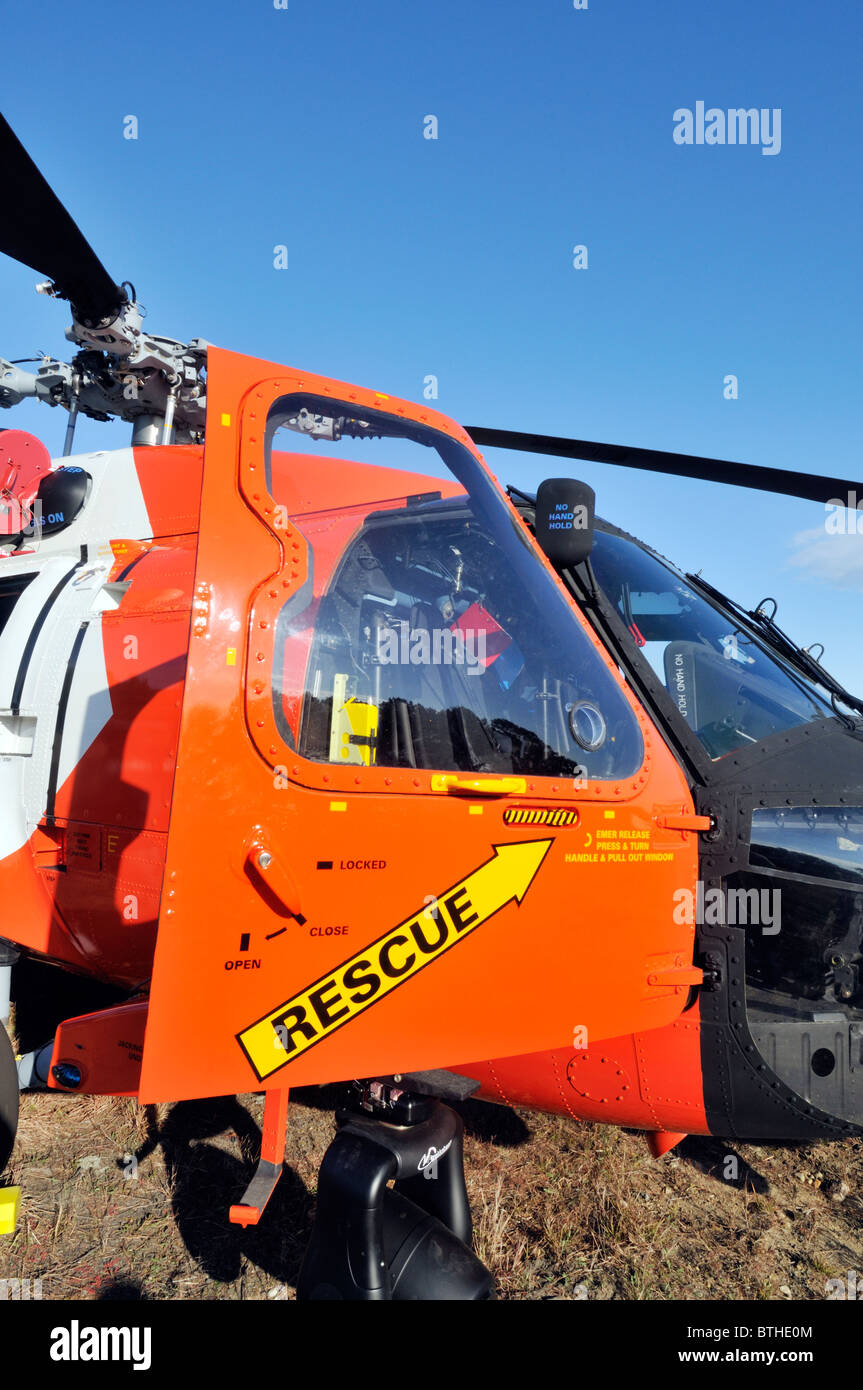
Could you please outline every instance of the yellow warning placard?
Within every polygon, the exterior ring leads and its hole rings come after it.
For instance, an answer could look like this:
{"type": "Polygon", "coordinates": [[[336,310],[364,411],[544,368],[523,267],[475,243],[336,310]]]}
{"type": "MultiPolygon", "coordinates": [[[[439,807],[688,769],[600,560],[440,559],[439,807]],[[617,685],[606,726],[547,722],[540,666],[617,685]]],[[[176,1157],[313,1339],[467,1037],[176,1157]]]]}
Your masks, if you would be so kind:
{"type": "Polygon", "coordinates": [[[492,858],[350,958],[237,1034],[237,1040],[261,1081],[342,1027],[425,968],[514,900],[521,902],[529,889],[553,841],[548,839],[493,846],[492,858]]]}
{"type": "Polygon", "coordinates": [[[513,824],[548,825],[556,828],[575,826],[579,821],[579,813],[575,808],[555,807],[508,807],[503,814],[503,822],[508,825],[513,824]]]}

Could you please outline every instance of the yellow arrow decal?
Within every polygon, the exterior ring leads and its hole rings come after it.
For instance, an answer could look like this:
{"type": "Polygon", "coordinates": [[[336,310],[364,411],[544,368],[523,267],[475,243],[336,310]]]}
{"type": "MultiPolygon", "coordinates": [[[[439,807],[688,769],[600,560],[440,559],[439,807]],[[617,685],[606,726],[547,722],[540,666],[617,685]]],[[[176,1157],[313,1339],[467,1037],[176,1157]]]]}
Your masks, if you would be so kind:
{"type": "Polygon", "coordinates": [[[522,902],[553,840],[539,840],[492,846],[495,854],[475,871],[439,895],[435,903],[423,907],[363,949],[237,1035],[237,1039],[260,1081],[332,1034],[406,982],[497,913],[513,899],[522,902]]]}

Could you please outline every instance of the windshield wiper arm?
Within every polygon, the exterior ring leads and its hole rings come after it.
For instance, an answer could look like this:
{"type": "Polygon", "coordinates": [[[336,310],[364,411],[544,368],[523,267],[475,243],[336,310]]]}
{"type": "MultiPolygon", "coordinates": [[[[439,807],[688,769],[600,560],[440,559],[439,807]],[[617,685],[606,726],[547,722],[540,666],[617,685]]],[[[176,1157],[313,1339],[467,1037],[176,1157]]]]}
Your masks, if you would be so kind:
{"type": "Polygon", "coordinates": [[[686,579],[735,616],[753,625],[775,651],[809,679],[814,681],[830,693],[832,706],[838,717],[842,717],[834,702],[838,700],[863,715],[863,700],[850,694],[820,663],[790,638],[760,606],[756,611],[747,610],[699,576],[687,573],[686,579]]]}

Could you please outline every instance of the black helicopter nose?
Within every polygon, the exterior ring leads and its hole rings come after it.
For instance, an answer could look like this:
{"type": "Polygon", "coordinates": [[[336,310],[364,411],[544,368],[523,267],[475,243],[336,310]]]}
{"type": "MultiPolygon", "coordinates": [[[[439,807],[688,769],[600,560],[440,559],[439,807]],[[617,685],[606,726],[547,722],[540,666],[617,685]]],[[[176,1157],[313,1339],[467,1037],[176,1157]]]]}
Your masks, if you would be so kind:
{"type": "Polygon", "coordinates": [[[718,987],[703,996],[706,1102],[712,1130],[754,1138],[840,1137],[863,1129],[863,734],[830,719],[765,744],[761,762],[723,769],[722,781],[704,794],[721,828],[719,839],[704,845],[701,870],[705,883],[716,885],[721,910],[699,924],[700,948],[717,965],[718,987]]]}

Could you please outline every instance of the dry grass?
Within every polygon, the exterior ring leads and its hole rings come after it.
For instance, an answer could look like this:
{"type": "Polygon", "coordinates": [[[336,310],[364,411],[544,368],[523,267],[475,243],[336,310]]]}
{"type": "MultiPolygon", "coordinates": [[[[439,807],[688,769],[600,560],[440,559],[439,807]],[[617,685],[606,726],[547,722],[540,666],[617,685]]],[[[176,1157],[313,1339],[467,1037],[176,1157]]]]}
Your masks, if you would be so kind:
{"type": "MultiPolygon", "coordinates": [[[[650,1157],[643,1135],[469,1102],[462,1110],[466,1121],[466,1165],[478,1253],[496,1274],[500,1298],[511,1299],[824,1299],[826,1279],[863,1267],[863,1142],[768,1148],[691,1139],[657,1162],[650,1157]]],[[[291,1299],[313,1216],[317,1169],[333,1133],[334,1090],[299,1093],[291,1107],[286,1171],[259,1229],[230,1226],[226,1212],[244,1190],[256,1162],[264,1101],[257,1095],[139,1109],[132,1100],[41,1094],[23,1096],[19,1140],[6,1181],[22,1186],[22,1211],[16,1234],[0,1238],[0,1278],[41,1278],[43,1298],[291,1299]]]]}
{"type": "MultiPolygon", "coordinates": [[[[857,1142],[775,1150],[745,1146],[737,1152],[762,1190],[732,1185],[702,1170],[710,1161],[710,1141],[687,1141],[681,1152],[653,1161],[641,1135],[544,1116],[468,1105],[466,1156],[478,1254],[496,1273],[500,1296],[507,1299],[823,1299],[826,1279],[863,1266],[863,1145],[857,1142]]],[[[317,1167],[332,1134],[332,1094],[307,1095],[292,1109],[287,1171],[259,1230],[243,1231],[227,1223],[227,1207],[241,1195],[252,1168],[263,1107],[259,1095],[141,1110],[128,1100],[41,1095],[24,1096],[19,1141],[9,1179],[23,1188],[22,1213],[16,1235],[0,1239],[0,1277],[41,1278],[44,1298],[244,1299],[291,1298],[312,1217],[317,1167]]]]}

